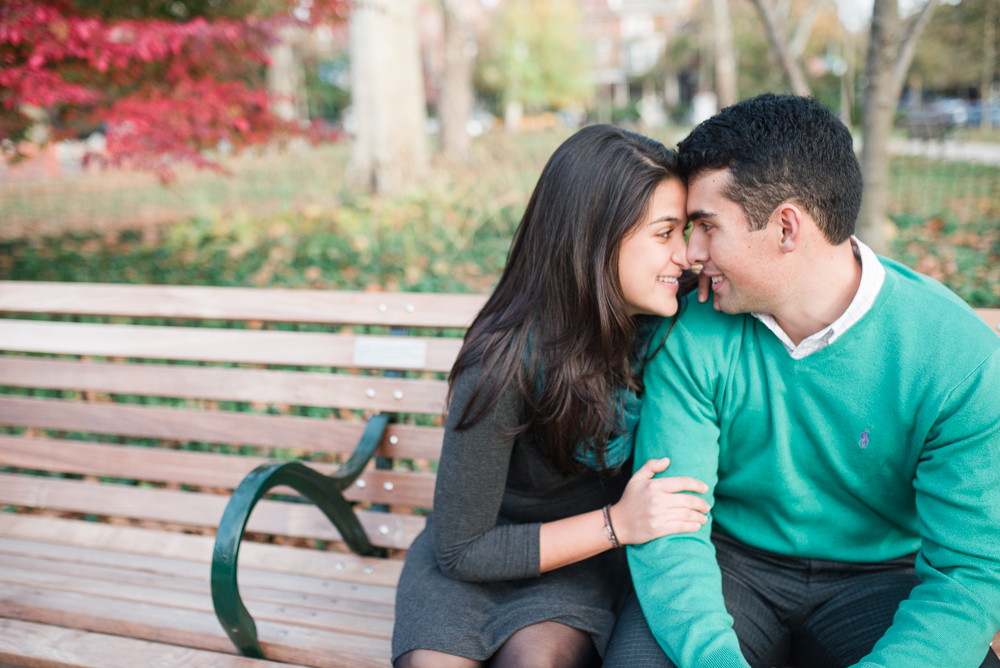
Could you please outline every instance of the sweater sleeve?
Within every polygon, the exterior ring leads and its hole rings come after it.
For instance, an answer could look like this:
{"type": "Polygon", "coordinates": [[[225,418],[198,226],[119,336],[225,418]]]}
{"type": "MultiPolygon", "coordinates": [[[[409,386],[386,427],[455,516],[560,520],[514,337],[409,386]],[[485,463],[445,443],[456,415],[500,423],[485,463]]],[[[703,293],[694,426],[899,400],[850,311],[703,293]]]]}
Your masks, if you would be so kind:
{"type": "MultiPolygon", "coordinates": [[[[656,641],[679,668],[749,667],[743,656],[722,596],[721,575],[710,538],[712,519],[697,532],[671,535],[627,548],[628,560],[640,603],[656,641]]],[[[721,350],[705,350],[712,342],[724,340],[717,332],[711,339],[696,337],[701,309],[692,303],[666,340],[664,347],[646,366],[644,376],[646,390],[637,434],[635,468],[652,458],[668,456],[672,462],[663,475],[671,476],[686,475],[705,482],[710,489],[704,497],[712,506],[718,477],[719,431],[715,398],[719,374],[713,372],[724,356],[721,350]],[[704,360],[716,360],[711,365],[692,359],[693,350],[704,360]]],[[[659,341],[665,333],[666,322],[653,341],[659,341]]]]}
{"type": "Polygon", "coordinates": [[[495,407],[480,421],[470,429],[458,431],[455,427],[467,404],[479,379],[480,371],[478,366],[462,372],[456,381],[448,416],[435,487],[432,527],[436,557],[442,572],[455,579],[469,581],[500,581],[536,576],[540,573],[539,524],[498,524],[498,516],[504,492],[515,436],[511,433],[519,424],[521,401],[516,388],[511,386],[504,391],[495,407]]]}
{"type": "Polygon", "coordinates": [[[994,634],[1000,627],[1000,416],[1000,350],[996,350],[948,394],[926,439],[914,480],[921,545],[915,568],[920,582],[900,606],[890,627],[868,656],[855,665],[859,668],[945,666],[975,668],[981,664],[994,634]]]}

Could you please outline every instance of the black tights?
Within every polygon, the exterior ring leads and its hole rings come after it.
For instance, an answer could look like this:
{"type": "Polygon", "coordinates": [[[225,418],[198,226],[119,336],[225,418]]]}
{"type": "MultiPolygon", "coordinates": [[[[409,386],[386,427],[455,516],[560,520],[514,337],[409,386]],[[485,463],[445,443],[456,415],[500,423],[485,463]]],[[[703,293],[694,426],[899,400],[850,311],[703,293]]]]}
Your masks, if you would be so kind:
{"type": "Polygon", "coordinates": [[[491,658],[485,662],[423,649],[412,650],[400,656],[394,664],[395,668],[501,668],[590,668],[600,665],[599,657],[590,636],[586,633],[560,623],[548,621],[526,627],[514,633],[491,658]]]}

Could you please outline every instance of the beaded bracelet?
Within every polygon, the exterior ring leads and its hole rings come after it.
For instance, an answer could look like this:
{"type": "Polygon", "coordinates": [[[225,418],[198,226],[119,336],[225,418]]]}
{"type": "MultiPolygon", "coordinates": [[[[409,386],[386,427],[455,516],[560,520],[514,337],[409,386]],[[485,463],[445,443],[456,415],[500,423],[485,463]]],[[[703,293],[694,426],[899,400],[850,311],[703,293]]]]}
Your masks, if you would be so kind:
{"type": "Polygon", "coordinates": [[[611,522],[609,510],[610,508],[610,504],[603,507],[603,513],[605,525],[603,530],[606,537],[615,549],[622,547],[617,538],[611,522]]]}

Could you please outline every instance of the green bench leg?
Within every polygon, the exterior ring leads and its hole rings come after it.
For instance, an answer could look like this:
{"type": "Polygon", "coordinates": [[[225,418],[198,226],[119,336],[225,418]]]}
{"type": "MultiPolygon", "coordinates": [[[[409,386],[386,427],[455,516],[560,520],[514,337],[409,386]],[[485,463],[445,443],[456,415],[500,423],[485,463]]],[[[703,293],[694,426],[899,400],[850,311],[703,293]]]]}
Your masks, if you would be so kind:
{"type": "Polygon", "coordinates": [[[345,499],[342,492],[354,482],[373,455],[383,435],[389,420],[388,415],[377,415],[370,418],[360,441],[349,460],[330,476],[325,476],[298,462],[288,462],[261,465],[244,478],[231,497],[219,525],[213,555],[211,574],[211,589],[216,615],[230,639],[245,657],[264,658],[257,637],[256,627],[240,597],[237,581],[237,567],[240,544],[247,522],[256,503],[271,489],[280,485],[291,487],[317,505],[339,531],[343,540],[352,551],[363,556],[374,556],[380,553],[369,541],[349,502],[345,499]]]}

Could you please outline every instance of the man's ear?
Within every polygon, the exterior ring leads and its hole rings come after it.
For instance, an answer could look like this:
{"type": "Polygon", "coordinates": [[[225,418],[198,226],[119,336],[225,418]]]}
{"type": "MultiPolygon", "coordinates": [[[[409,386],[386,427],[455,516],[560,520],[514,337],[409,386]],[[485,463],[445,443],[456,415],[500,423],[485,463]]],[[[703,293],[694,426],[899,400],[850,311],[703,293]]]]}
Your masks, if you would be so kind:
{"type": "Polygon", "coordinates": [[[772,219],[778,227],[780,232],[779,249],[783,252],[793,252],[802,241],[803,229],[805,222],[805,213],[798,205],[792,202],[784,202],[778,206],[772,215],[772,219]]]}

